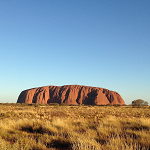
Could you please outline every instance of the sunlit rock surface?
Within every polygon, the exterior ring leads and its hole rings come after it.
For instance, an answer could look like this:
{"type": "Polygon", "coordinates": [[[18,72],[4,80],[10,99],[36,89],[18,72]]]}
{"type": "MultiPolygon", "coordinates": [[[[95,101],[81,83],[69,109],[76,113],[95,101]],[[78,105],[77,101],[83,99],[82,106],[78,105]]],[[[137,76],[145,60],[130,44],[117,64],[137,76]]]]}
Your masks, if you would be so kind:
{"type": "Polygon", "coordinates": [[[62,103],[66,104],[79,105],[77,104],[92,105],[98,105],[117,104],[124,105],[125,103],[121,96],[116,92],[108,90],[103,88],[86,86],[76,85],[66,85],[62,86],[47,86],[29,89],[21,92],[18,98],[17,103],[38,103],[42,104],[53,103],[57,103],[62,104],[62,103]]]}

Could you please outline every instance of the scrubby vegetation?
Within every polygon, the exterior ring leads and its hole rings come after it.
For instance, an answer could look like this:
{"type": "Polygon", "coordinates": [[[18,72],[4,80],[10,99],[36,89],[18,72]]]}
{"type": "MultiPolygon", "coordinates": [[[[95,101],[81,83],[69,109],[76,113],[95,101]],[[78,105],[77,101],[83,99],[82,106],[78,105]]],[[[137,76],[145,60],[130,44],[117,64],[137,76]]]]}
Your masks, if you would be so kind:
{"type": "Polygon", "coordinates": [[[132,101],[132,105],[135,106],[148,106],[148,102],[141,99],[137,99],[137,100],[132,101]]]}
{"type": "Polygon", "coordinates": [[[150,107],[148,106],[139,107],[125,106],[59,106],[58,104],[48,105],[26,104],[0,104],[0,149],[3,150],[47,150],[45,149],[58,150],[64,149],[73,150],[112,150],[116,149],[121,150],[150,150],[150,107]]]}

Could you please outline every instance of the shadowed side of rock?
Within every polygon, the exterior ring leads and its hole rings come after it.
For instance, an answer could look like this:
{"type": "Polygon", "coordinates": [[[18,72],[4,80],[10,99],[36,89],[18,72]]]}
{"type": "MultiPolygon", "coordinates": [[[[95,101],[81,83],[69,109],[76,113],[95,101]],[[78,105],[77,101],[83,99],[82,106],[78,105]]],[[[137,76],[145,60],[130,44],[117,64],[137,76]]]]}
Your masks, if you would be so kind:
{"type": "Polygon", "coordinates": [[[62,104],[62,103],[66,104],[79,105],[77,104],[92,105],[98,105],[117,104],[123,105],[125,104],[123,99],[122,98],[117,92],[111,91],[110,90],[96,87],[85,86],[75,85],[66,85],[64,86],[48,86],[30,89],[26,90],[21,92],[18,98],[17,103],[39,103],[43,104],[52,103],[57,103],[62,104]]]}

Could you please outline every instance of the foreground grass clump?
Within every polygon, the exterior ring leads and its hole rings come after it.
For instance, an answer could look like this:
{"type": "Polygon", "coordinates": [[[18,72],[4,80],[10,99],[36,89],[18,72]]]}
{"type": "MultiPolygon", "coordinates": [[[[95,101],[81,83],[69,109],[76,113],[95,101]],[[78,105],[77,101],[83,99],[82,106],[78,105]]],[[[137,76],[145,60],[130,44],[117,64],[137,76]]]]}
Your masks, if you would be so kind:
{"type": "Polygon", "coordinates": [[[45,149],[58,150],[64,149],[73,150],[112,150],[116,149],[121,150],[150,150],[150,107],[143,107],[121,106],[120,107],[108,106],[61,106],[53,104],[54,105],[20,104],[0,104],[0,149],[3,150],[47,150],[45,149]]]}

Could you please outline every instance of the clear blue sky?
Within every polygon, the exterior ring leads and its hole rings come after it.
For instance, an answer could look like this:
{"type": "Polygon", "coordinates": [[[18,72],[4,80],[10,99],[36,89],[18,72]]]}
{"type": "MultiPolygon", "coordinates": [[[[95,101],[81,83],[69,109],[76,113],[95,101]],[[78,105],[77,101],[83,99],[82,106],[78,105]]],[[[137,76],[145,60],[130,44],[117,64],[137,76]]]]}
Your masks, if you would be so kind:
{"type": "Polygon", "coordinates": [[[0,3],[0,102],[16,102],[21,91],[30,88],[51,85],[66,85],[74,84],[101,87],[116,91],[122,96],[126,104],[130,104],[134,100],[140,98],[150,102],[150,0],[23,0],[9,0],[5,1],[1,0],[0,3]]]}

